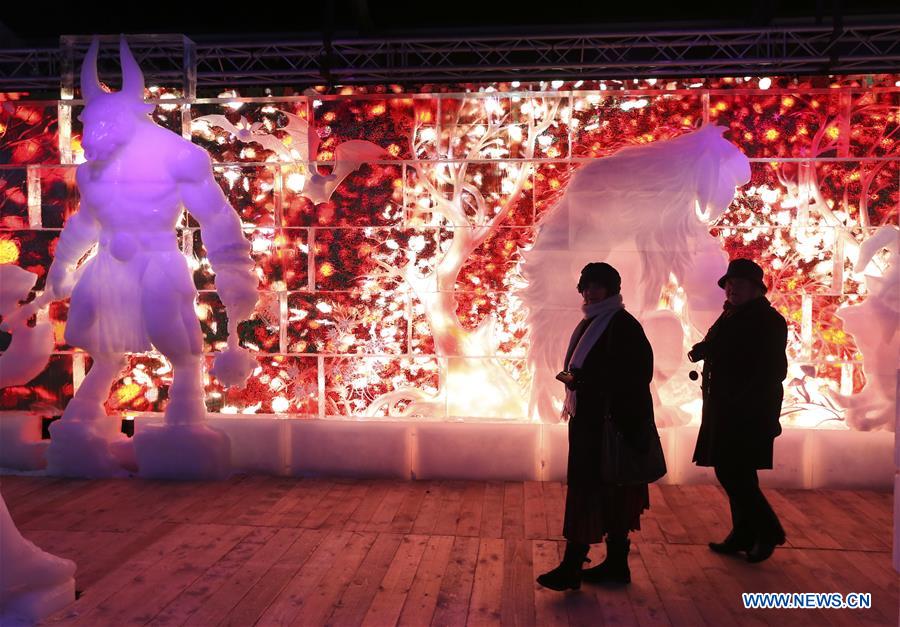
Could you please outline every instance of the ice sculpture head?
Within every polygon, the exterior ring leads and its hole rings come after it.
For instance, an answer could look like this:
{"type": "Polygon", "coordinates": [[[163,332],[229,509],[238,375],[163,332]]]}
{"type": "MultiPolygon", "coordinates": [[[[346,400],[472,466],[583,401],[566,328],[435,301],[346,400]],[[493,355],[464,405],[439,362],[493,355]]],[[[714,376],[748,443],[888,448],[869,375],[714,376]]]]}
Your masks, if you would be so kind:
{"type": "Polygon", "coordinates": [[[610,262],[620,270],[628,287],[623,288],[625,301],[631,309],[657,308],[661,292],[673,274],[685,290],[690,283],[694,299],[693,310],[698,311],[696,281],[715,304],[714,310],[721,308],[721,295],[712,283],[722,272],[728,260],[707,229],[727,208],[734,198],[736,188],[750,179],[749,161],[738,148],[723,137],[724,128],[708,125],[670,140],[626,147],[607,157],[587,163],[574,175],[558,205],[542,219],[539,236],[531,251],[525,253],[522,271],[538,301],[576,308],[570,284],[556,280],[557,276],[576,274],[584,263],[596,259],[610,262]],[[707,268],[709,279],[698,280],[698,269],[707,268]],[[635,291],[643,292],[636,301],[635,291]]]}
{"type": "Polygon", "coordinates": [[[695,153],[699,159],[695,170],[697,174],[696,187],[698,214],[703,221],[710,223],[716,220],[730,204],[734,197],[736,187],[747,183],[751,176],[749,162],[744,154],[733,144],[723,137],[724,127],[708,124],[692,135],[686,136],[696,141],[695,153]]]}
{"type": "Polygon", "coordinates": [[[123,76],[123,86],[119,92],[110,93],[103,89],[98,78],[97,61],[100,40],[94,38],[83,63],[81,74],[81,88],[86,107],[79,117],[83,124],[83,136],[82,143],[87,161],[103,161],[109,158],[133,136],[135,126],[142,121],[147,121],[147,116],[155,107],[144,102],[144,80],[143,75],[124,38],[120,39],[120,58],[123,76]]]}

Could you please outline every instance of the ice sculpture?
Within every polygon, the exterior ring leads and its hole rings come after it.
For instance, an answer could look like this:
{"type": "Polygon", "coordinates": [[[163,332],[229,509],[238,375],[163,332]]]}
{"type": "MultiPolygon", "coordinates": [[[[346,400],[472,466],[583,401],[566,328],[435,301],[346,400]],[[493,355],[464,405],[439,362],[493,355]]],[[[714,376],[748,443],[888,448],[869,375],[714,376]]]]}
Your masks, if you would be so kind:
{"type": "Polygon", "coordinates": [[[76,567],[74,562],[46,553],[22,536],[14,524],[4,500],[0,494],[0,624],[34,624],[75,600],[75,588],[74,575],[76,567]]]}
{"type": "Polygon", "coordinates": [[[837,312],[847,332],[853,336],[862,355],[866,382],[865,386],[858,394],[840,397],[845,410],[845,420],[851,428],[861,430],[880,428],[897,429],[893,421],[898,420],[895,402],[895,388],[900,356],[900,266],[900,230],[893,225],[880,228],[860,245],[854,271],[865,274],[868,296],[861,304],[841,307],[837,312]],[[876,260],[876,254],[886,249],[889,256],[883,260],[876,260]]]}
{"type": "Polygon", "coordinates": [[[319,174],[314,160],[319,143],[319,137],[310,127],[306,120],[287,111],[279,109],[275,112],[288,122],[277,129],[288,138],[284,140],[274,134],[261,122],[250,123],[244,116],[237,124],[232,124],[225,115],[208,115],[192,119],[192,125],[199,127],[206,126],[210,129],[222,129],[243,143],[255,143],[272,152],[283,162],[299,166],[302,181],[299,193],[317,204],[327,202],[335,191],[346,178],[365,163],[385,158],[388,153],[375,143],[365,140],[352,140],[339,143],[334,150],[334,170],[328,175],[319,174]]]}
{"type": "MultiPolygon", "coordinates": [[[[340,144],[334,149],[335,164],[333,172],[327,175],[313,174],[300,193],[315,203],[327,202],[339,185],[351,174],[362,166],[365,162],[372,161],[385,157],[387,153],[384,149],[373,143],[365,140],[350,140],[340,144]]],[[[309,170],[315,172],[314,166],[309,170]]]]}
{"type": "MultiPolygon", "coordinates": [[[[459,317],[457,292],[461,274],[471,255],[498,233],[527,189],[539,139],[559,118],[560,98],[533,98],[521,111],[522,116],[513,119],[494,98],[479,102],[470,111],[464,104],[453,113],[448,112],[448,162],[419,159],[410,164],[423,196],[413,211],[412,220],[428,228],[449,226],[436,267],[424,272],[414,254],[397,266],[374,258],[384,277],[401,280],[421,304],[433,340],[435,356],[447,361],[438,392],[433,393],[411,386],[403,386],[374,398],[366,410],[367,415],[377,415],[386,407],[389,415],[492,419],[520,419],[527,414],[527,403],[520,382],[514,379],[492,347],[496,317],[487,315],[477,328],[469,329],[459,317]],[[466,159],[496,158],[503,151],[497,148],[515,120],[522,163],[501,164],[506,176],[500,200],[494,204],[487,193],[479,187],[466,159]],[[461,154],[467,158],[455,160],[461,154]]],[[[417,126],[410,135],[410,154],[421,154],[430,134],[416,117],[417,126]]]]}
{"type": "Polygon", "coordinates": [[[47,320],[37,322],[34,327],[29,327],[26,323],[33,313],[48,303],[50,297],[40,296],[26,306],[17,307],[19,302],[25,299],[36,282],[37,275],[12,264],[0,265],[0,314],[3,318],[3,330],[12,332],[12,339],[9,347],[0,357],[0,388],[24,384],[39,374],[45,366],[54,346],[52,326],[47,320]]]}
{"type": "Polygon", "coordinates": [[[568,336],[580,317],[580,299],[575,287],[580,269],[589,261],[607,261],[620,271],[625,306],[640,319],[654,348],[657,420],[661,426],[686,423],[690,417],[678,407],[698,395],[686,376],[672,376],[686,367],[685,340],[708,328],[721,311],[723,295],[715,282],[725,271],[727,258],[716,239],[709,234],[709,226],[731,203],[737,186],[750,180],[749,162],[739,149],[724,139],[720,127],[710,125],[670,140],[625,148],[610,156],[587,164],[574,175],[557,207],[544,220],[532,251],[525,252],[522,272],[529,284],[522,297],[528,307],[532,346],[528,357],[534,373],[530,414],[550,423],[559,419],[561,387],[553,376],[558,372],[568,336]],[[662,309],[659,302],[666,295],[678,306],[662,309]]]}
{"type": "MultiPolygon", "coordinates": [[[[249,244],[242,234],[240,221],[215,181],[207,152],[176,134],[156,125],[148,115],[154,107],[143,102],[144,76],[123,38],[119,44],[124,83],[120,92],[108,93],[99,84],[96,65],[99,43],[93,40],[82,67],[81,84],[85,107],[81,115],[86,162],[76,171],[82,204],[63,229],[46,282],[54,299],[72,297],[65,335],[67,343],[87,350],[94,363],[60,420],[51,425],[51,442],[47,454],[50,473],[79,476],[114,476],[128,455],[116,419],[106,415],[103,406],[112,383],[125,364],[125,354],[157,349],[170,361],[175,371],[163,425],[142,428],[134,437],[134,452],[141,475],[153,477],[218,477],[228,472],[230,443],[224,434],[205,425],[201,331],[193,306],[197,293],[185,258],[177,245],[175,227],[184,205],[200,223],[220,296],[228,311],[232,333],[238,321],[251,315],[258,300],[249,244]],[[76,271],[77,262],[96,245],[96,253],[76,271]]],[[[233,383],[249,375],[252,360],[239,354],[235,340],[216,365],[224,381],[233,383]]]]}
{"type": "Polygon", "coordinates": [[[251,122],[244,117],[239,120],[237,124],[232,124],[225,115],[210,115],[197,117],[192,120],[192,126],[199,127],[205,126],[222,129],[243,143],[257,143],[267,150],[271,150],[281,161],[290,162],[299,159],[306,162],[315,151],[315,147],[318,143],[318,137],[309,131],[308,123],[304,119],[285,110],[277,110],[278,115],[283,117],[287,120],[287,124],[279,129],[291,139],[290,144],[286,145],[284,141],[270,132],[262,122],[251,122]]]}
{"type": "MultiPolygon", "coordinates": [[[[19,302],[25,299],[36,282],[37,275],[12,264],[0,265],[0,314],[3,318],[2,330],[13,332],[10,346],[0,356],[0,388],[25,385],[39,374],[45,368],[54,347],[54,336],[51,322],[39,319],[33,327],[27,326],[28,319],[50,301],[49,294],[43,294],[24,306],[18,307],[19,302]]],[[[4,412],[0,419],[0,465],[23,469],[41,469],[46,465],[45,458],[46,443],[40,438],[41,416],[31,412],[4,412]]]]}

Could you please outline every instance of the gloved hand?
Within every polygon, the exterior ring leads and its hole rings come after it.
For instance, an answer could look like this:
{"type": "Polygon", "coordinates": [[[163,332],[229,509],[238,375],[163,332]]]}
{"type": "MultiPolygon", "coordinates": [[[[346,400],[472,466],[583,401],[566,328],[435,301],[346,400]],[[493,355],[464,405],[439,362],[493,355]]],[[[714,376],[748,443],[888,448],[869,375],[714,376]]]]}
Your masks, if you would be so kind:
{"type": "Polygon", "coordinates": [[[697,362],[706,359],[707,355],[708,346],[706,342],[699,342],[693,346],[691,350],[688,354],[688,357],[691,362],[697,362]]]}

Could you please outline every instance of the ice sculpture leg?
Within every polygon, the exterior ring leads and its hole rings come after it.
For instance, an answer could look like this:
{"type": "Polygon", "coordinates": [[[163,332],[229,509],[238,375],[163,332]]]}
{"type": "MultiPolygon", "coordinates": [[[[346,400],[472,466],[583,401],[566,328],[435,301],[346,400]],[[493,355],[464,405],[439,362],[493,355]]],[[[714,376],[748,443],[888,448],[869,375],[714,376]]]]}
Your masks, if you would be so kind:
{"type": "Polygon", "coordinates": [[[666,312],[680,327],[676,330],[674,326],[667,332],[658,328],[658,323],[648,323],[665,312],[656,311],[648,315],[644,326],[654,350],[655,373],[653,390],[656,395],[657,423],[668,427],[689,423],[693,415],[683,409],[698,398],[697,384],[688,377],[694,367],[685,357],[689,346],[699,340],[721,313],[723,301],[722,291],[716,286],[716,281],[726,271],[727,257],[712,238],[698,239],[693,243],[695,247],[686,266],[676,277],[686,301],[683,311],[686,328],[682,329],[680,320],[676,320],[673,312],[666,312]],[[690,336],[684,346],[685,330],[690,336]]]}
{"type": "MultiPolygon", "coordinates": [[[[679,402],[672,402],[670,386],[678,390],[683,382],[677,378],[681,373],[684,357],[684,333],[681,321],[670,311],[662,310],[645,314],[640,320],[653,349],[654,374],[651,389],[654,399],[656,423],[660,426],[671,426],[685,424],[690,421],[690,416],[678,408],[679,402]]],[[[684,381],[688,380],[685,374],[684,381]]]]}
{"type": "Polygon", "coordinates": [[[690,265],[679,279],[687,299],[690,323],[699,334],[698,340],[721,314],[724,300],[722,290],[717,287],[717,281],[726,271],[728,260],[727,256],[719,247],[714,239],[698,241],[698,249],[692,253],[690,265]]]}
{"type": "Polygon", "coordinates": [[[230,440],[226,434],[207,425],[205,408],[202,392],[202,362],[200,356],[190,356],[173,359],[174,377],[170,400],[166,410],[164,424],[141,426],[134,438],[139,474],[143,477],[181,479],[219,479],[227,477],[230,472],[230,440]]]}
{"type": "MultiPolygon", "coordinates": [[[[7,350],[0,355],[0,388],[15,385],[24,385],[40,373],[46,365],[54,345],[53,331],[50,322],[39,322],[32,328],[22,325],[15,329],[12,342],[7,350]]],[[[0,412],[0,466],[24,469],[43,469],[46,465],[45,454],[47,443],[41,439],[40,415],[29,412],[0,412]]],[[[0,285],[4,279],[0,275],[0,285]]]]}
{"type": "Polygon", "coordinates": [[[896,413],[896,401],[893,394],[896,382],[897,362],[900,351],[900,333],[897,329],[897,312],[882,306],[875,298],[871,297],[862,304],[839,309],[837,314],[844,322],[844,329],[854,337],[863,356],[866,384],[862,391],[852,396],[844,396],[840,399],[846,410],[845,419],[849,427],[860,430],[869,430],[877,428],[890,428],[896,413]]]}
{"type": "Polygon", "coordinates": [[[202,424],[206,418],[206,410],[204,400],[202,382],[202,375],[203,363],[199,356],[191,355],[172,359],[174,373],[173,384],[170,390],[170,400],[165,412],[165,423],[171,425],[202,424]]]}
{"type": "Polygon", "coordinates": [[[47,451],[48,470],[50,474],[66,476],[91,477],[105,477],[125,474],[121,464],[121,457],[113,450],[118,446],[127,446],[127,439],[121,432],[120,419],[106,415],[103,405],[112,384],[125,365],[124,355],[93,355],[93,365],[73,398],[66,407],[61,419],[50,426],[51,441],[47,451]]]}
{"type": "Polygon", "coordinates": [[[74,562],[46,553],[22,536],[14,524],[4,500],[0,494],[0,624],[5,625],[17,622],[35,623],[64,607],[75,600],[75,588],[74,575],[76,567],[74,562]]]}
{"type": "Polygon", "coordinates": [[[230,471],[230,440],[223,432],[210,428],[206,423],[206,410],[204,402],[202,344],[199,324],[193,309],[193,294],[171,289],[171,284],[166,281],[166,273],[159,273],[145,285],[143,299],[148,332],[152,342],[171,362],[174,370],[172,386],[163,424],[141,426],[133,438],[139,473],[142,477],[189,479],[214,479],[227,477],[230,471]]]}

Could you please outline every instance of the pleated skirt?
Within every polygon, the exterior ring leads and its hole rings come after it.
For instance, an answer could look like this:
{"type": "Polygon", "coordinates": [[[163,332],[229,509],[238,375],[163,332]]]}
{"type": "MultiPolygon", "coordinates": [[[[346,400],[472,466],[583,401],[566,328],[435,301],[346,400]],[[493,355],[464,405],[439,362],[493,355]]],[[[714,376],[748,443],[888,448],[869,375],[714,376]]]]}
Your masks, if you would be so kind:
{"type": "Polygon", "coordinates": [[[565,509],[563,535],[567,540],[588,544],[601,542],[607,533],[620,534],[640,529],[640,518],[643,512],[649,508],[649,489],[647,484],[621,485],[602,484],[599,479],[602,448],[602,431],[600,421],[575,415],[569,423],[569,447],[565,509]]]}

